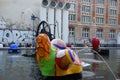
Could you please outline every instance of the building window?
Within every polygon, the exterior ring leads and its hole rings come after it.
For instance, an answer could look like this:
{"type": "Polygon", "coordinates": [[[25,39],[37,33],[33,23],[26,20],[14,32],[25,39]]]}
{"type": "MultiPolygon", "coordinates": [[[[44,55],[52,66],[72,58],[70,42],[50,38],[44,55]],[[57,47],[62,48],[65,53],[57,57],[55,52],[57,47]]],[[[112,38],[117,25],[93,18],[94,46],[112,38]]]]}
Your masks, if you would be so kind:
{"type": "Polygon", "coordinates": [[[91,0],[82,0],[82,2],[91,2],[91,0]]]}
{"type": "Polygon", "coordinates": [[[115,19],[109,19],[109,24],[112,25],[116,25],[117,24],[117,20],[115,19]]]}
{"type": "Polygon", "coordinates": [[[75,11],[76,9],[76,4],[72,3],[70,5],[70,9],[68,10],[75,11]]]}
{"type": "Polygon", "coordinates": [[[85,23],[90,23],[91,17],[89,16],[82,16],[82,22],[85,23]]]}
{"type": "Polygon", "coordinates": [[[96,7],[96,13],[99,14],[104,14],[104,8],[96,7]]]}
{"type": "Polygon", "coordinates": [[[110,0],[110,6],[117,6],[117,0],[110,0]]]}
{"type": "Polygon", "coordinates": [[[96,0],[96,3],[99,4],[104,4],[104,0],[96,0]]]}
{"type": "Polygon", "coordinates": [[[72,35],[72,38],[75,34],[75,29],[73,28],[69,28],[69,36],[71,37],[72,35]]]}
{"type": "Polygon", "coordinates": [[[82,37],[85,38],[89,38],[89,29],[88,28],[84,28],[82,31],[82,37]]]}
{"type": "Polygon", "coordinates": [[[76,15],[74,14],[69,14],[69,21],[75,21],[76,19],[76,15]]]}
{"type": "Polygon", "coordinates": [[[115,39],[115,30],[110,30],[109,37],[111,39],[115,39]]]}
{"type": "Polygon", "coordinates": [[[73,28],[69,28],[69,37],[68,42],[70,43],[74,43],[75,39],[74,41],[75,37],[75,29],[73,28]]]}
{"type": "Polygon", "coordinates": [[[103,30],[102,29],[98,29],[96,32],[96,37],[101,38],[103,37],[103,30]]]}
{"type": "Polygon", "coordinates": [[[117,10],[110,9],[110,14],[109,12],[110,16],[116,16],[117,14],[117,10]]]}
{"type": "Polygon", "coordinates": [[[83,5],[82,7],[82,11],[85,12],[90,12],[91,11],[91,7],[89,6],[83,5]]]}
{"type": "Polygon", "coordinates": [[[104,18],[98,17],[96,17],[96,23],[99,24],[103,24],[104,22],[104,18]]]}

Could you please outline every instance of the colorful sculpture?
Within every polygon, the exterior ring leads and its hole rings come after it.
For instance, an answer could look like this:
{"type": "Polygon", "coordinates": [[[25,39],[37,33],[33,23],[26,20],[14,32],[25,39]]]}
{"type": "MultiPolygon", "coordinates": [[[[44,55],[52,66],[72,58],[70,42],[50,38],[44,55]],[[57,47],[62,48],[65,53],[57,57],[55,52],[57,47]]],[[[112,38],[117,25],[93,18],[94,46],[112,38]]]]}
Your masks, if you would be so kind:
{"type": "Polygon", "coordinates": [[[39,34],[36,39],[37,44],[36,55],[36,59],[40,67],[40,70],[43,76],[57,76],[55,77],[61,76],[59,77],[64,76],[72,75],[71,76],[74,74],[80,74],[82,71],[81,59],[80,61],[79,59],[75,52],[69,48],[66,47],[66,45],[63,40],[59,39],[55,39],[50,42],[50,41],[47,35],[45,34],[39,34]]]}
{"type": "Polygon", "coordinates": [[[100,43],[99,39],[95,38],[92,39],[92,44],[93,50],[98,51],[98,50],[100,43]]]}
{"type": "Polygon", "coordinates": [[[11,44],[8,50],[8,53],[20,53],[20,47],[16,44],[12,43],[14,44],[11,44]]]}

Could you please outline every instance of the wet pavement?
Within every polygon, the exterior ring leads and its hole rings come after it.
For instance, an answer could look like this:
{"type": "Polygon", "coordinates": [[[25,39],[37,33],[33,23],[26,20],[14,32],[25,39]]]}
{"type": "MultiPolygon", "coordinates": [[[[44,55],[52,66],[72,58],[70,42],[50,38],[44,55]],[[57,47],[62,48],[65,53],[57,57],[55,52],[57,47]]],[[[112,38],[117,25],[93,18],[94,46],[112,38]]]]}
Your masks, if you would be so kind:
{"type": "MultiPolygon", "coordinates": [[[[9,54],[7,50],[0,50],[0,80],[42,80],[42,76],[40,76],[40,74],[38,66],[34,57],[27,57],[21,55],[25,54],[33,54],[34,52],[34,50],[21,50],[21,53],[11,53],[9,54]]],[[[84,78],[81,80],[115,80],[114,77],[109,70],[105,65],[106,64],[90,63],[93,65],[84,68],[83,75],[84,78]]]]}
{"type": "Polygon", "coordinates": [[[22,56],[22,54],[26,53],[30,53],[34,52],[32,50],[26,51],[22,50],[24,51],[21,51],[21,53],[11,53],[9,54],[7,50],[3,50],[3,52],[1,49],[0,54],[0,80],[40,80],[38,65],[37,65],[35,60],[34,57],[26,57],[22,56]]]}

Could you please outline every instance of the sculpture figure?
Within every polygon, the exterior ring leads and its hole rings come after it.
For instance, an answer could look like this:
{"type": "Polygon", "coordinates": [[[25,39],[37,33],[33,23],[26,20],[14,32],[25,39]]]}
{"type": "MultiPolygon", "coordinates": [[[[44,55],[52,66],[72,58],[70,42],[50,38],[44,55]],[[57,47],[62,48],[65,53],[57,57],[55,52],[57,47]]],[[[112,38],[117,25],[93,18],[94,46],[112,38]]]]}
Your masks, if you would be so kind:
{"type": "Polygon", "coordinates": [[[75,80],[80,80],[82,76],[82,70],[83,70],[82,68],[81,61],[76,54],[72,49],[66,47],[66,45],[64,41],[60,39],[54,39],[51,41],[50,41],[48,36],[45,34],[39,34],[36,39],[37,46],[36,53],[36,59],[39,65],[40,69],[41,72],[43,76],[45,76],[49,77],[45,80],[52,80],[48,78],[50,78],[57,80],[62,80],[62,77],[65,80],[73,80],[73,79],[71,79],[74,75],[74,79],[75,80]]]}

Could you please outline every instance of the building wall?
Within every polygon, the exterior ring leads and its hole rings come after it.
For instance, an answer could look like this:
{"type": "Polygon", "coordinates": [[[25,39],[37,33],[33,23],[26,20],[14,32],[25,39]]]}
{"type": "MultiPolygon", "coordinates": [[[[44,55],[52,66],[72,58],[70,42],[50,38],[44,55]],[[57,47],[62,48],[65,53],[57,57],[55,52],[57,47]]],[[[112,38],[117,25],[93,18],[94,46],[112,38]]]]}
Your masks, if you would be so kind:
{"type": "Polygon", "coordinates": [[[0,0],[0,20],[4,20],[6,22],[8,26],[12,24],[16,24],[19,28],[20,26],[27,27],[31,27],[33,26],[32,22],[33,23],[31,19],[31,15],[33,14],[38,17],[39,17],[39,9],[41,2],[41,0],[0,0]]]}
{"type": "Polygon", "coordinates": [[[120,1],[118,0],[118,23],[120,26],[120,1]]]}
{"type": "MultiPolygon", "coordinates": [[[[33,30],[33,29],[37,29],[37,27],[40,22],[40,21],[44,20],[44,21],[48,22],[48,23],[50,26],[52,34],[54,34],[54,28],[56,28],[55,33],[56,38],[60,38],[64,40],[66,42],[68,42],[68,10],[64,9],[65,8],[60,9],[56,8],[51,8],[50,6],[46,7],[42,5],[42,0],[0,0],[0,21],[3,20],[5,21],[7,28],[9,25],[9,29],[11,30],[11,26],[13,25],[17,26],[17,28],[21,27],[22,29],[27,28],[29,28],[33,30]],[[33,15],[38,18],[37,19],[36,21],[35,19],[34,23],[32,19],[31,21],[31,16],[33,15]],[[58,34],[59,32],[59,36],[58,34]]],[[[65,3],[68,1],[64,0],[60,0],[61,2],[65,3]]],[[[11,39],[10,43],[12,41],[11,39]]],[[[12,39],[11,36],[10,38],[12,39]]],[[[49,1],[51,0],[47,0],[49,1]]],[[[1,26],[0,28],[1,30],[1,26]]]]}
{"type": "MultiPolygon", "coordinates": [[[[77,15],[76,20],[77,21],[68,21],[70,22],[70,26],[71,24],[75,30],[75,34],[76,40],[75,38],[76,42],[80,43],[85,39],[87,38],[83,38],[81,34],[82,34],[83,27],[84,28],[88,28],[90,31],[89,35],[90,33],[90,35],[87,39],[91,38],[96,37],[96,33],[97,29],[102,29],[103,31],[103,36],[102,38],[98,38],[105,43],[107,43],[111,40],[109,36],[110,30],[115,30],[115,36],[114,40],[117,40],[118,33],[120,32],[120,1],[118,0],[117,1],[118,5],[117,7],[113,7],[109,6],[109,2],[110,4],[109,0],[105,0],[105,1],[104,5],[96,4],[96,1],[98,0],[91,0],[91,3],[82,3],[82,0],[77,0],[79,2],[75,2],[77,1],[75,0],[68,0],[75,3],[77,7],[76,12],[76,17],[77,15]],[[82,21],[82,15],[86,15],[91,16],[91,23],[89,24],[83,24],[82,21]],[[91,7],[91,11],[90,13],[86,13],[81,11],[82,5],[90,5],[91,7]],[[106,10],[103,11],[105,11],[103,15],[97,14],[96,11],[96,7],[102,7],[106,10]],[[95,19],[95,17],[99,17],[104,18],[104,23],[102,24],[96,24],[95,19]],[[115,16],[109,16],[110,10],[108,9],[112,9],[117,10],[117,15],[115,16]],[[110,18],[115,19],[117,19],[117,24],[115,25],[111,25],[109,24],[109,20],[110,18]]],[[[71,10],[69,13],[70,14],[72,14],[71,10]]]]}
{"type": "MultiPolygon", "coordinates": [[[[118,6],[117,8],[111,7],[108,5],[109,1],[110,0],[105,0],[105,12],[104,16],[103,16],[96,14],[96,10],[95,12],[96,6],[100,6],[102,5],[97,5],[95,4],[96,0],[90,0],[93,1],[89,4],[84,3],[86,4],[81,3],[82,0],[61,0],[59,1],[74,3],[76,4],[76,9],[75,11],[71,11],[70,9],[69,14],[71,14],[71,13],[76,15],[76,20],[71,22],[70,20],[69,22],[69,26],[70,28],[72,24],[72,28],[75,28],[75,42],[80,42],[85,38],[82,38],[82,32],[83,28],[87,27],[88,28],[90,29],[90,34],[89,38],[97,37],[96,36],[96,30],[99,28],[103,29],[103,35],[104,33],[102,40],[105,40],[103,41],[108,42],[110,40],[109,37],[109,33],[110,29],[112,29],[116,31],[115,39],[117,39],[117,36],[120,31],[120,1],[118,0],[117,0],[118,2],[118,6]],[[90,24],[82,24],[81,17],[82,14],[86,15],[90,15],[92,17],[91,22],[93,22],[94,24],[95,20],[94,17],[99,16],[104,17],[105,19],[105,24],[101,25],[96,24],[95,26],[94,26],[90,24]],[[110,17],[113,18],[117,18],[118,25],[112,25],[114,26],[107,24],[109,23],[108,19],[110,18],[108,14],[109,14],[109,9],[112,8],[117,9],[117,15],[114,17],[110,17]],[[84,13],[83,14],[81,10],[82,6],[83,5],[91,5],[91,10],[92,10],[90,14],[84,13]]],[[[32,28],[33,26],[33,21],[31,19],[31,15],[33,14],[37,17],[39,18],[39,20],[38,18],[35,24],[37,24],[34,26],[37,26],[39,22],[40,17],[40,13],[45,14],[41,11],[40,10],[41,1],[43,0],[0,0],[0,20],[4,20],[7,24],[7,26],[12,25],[10,24],[15,24],[19,27],[23,26],[23,28],[26,27],[32,28]]],[[[60,23],[59,26],[61,26],[60,23]]],[[[58,20],[60,21],[59,18],[58,20]]]]}
{"type": "Polygon", "coordinates": [[[0,43],[5,44],[3,45],[9,46],[9,44],[13,43],[20,44],[25,46],[27,44],[32,44],[32,46],[35,40],[34,39],[36,38],[34,38],[36,34],[36,33],[31,30],[19,29],[11,29],[13,30],[9,29],[0,29],[0,35],[1,33],[0,38],[0,43]]]}

